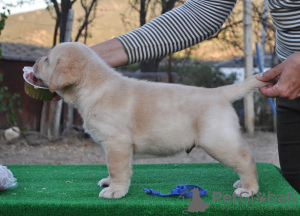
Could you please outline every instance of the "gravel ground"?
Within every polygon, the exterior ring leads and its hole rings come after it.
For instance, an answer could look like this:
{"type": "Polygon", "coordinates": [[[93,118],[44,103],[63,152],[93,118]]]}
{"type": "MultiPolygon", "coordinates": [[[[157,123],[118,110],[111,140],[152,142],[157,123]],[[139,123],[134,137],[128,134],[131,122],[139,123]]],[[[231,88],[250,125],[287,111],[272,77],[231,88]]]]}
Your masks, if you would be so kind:
{"type": "MultiPolygon", "coordinates": [[[[90,138],[84,138],[79,134],[73,134],[60,141],[53,143],[47,143],[36,145],[29,145],[23,140],[19,140],[13,143],[7,144],[2,136],[0,136],[0,164],[8,165],[11,164],[105,164],[105,158],[104,151],[101,146],[92,141],[90,138]]],[[[247,134],[243,134],[243,138],[248,144],[254,156],[256,162],[265,162],[273,164],[279,167],[279,163],[276,134],[271,132],[256,132],[253,136],[247,134]]],[[[137,164],[162,163],[196,163],[217,162],[203,151],[202,149],[193,149],[191,153],[188,155],[184,152],[170,157],[158,158],[134,159],[133,163],[137,164]]]]}

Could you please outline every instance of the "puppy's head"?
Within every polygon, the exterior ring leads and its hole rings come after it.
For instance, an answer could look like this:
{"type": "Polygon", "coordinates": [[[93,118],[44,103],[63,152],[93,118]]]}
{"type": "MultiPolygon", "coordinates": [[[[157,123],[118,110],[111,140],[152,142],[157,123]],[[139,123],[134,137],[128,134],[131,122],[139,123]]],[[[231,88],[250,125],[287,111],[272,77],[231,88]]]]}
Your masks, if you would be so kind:
{"type": "Polygon", "coordinates": [[[42,57],[38,59],[34,66],[34,73],[35,77],[42,81],[45,86],[48,86],[50,91],[53,92],[60,90],[68,86],[74,85],[78,84],[83,77],[84,68],[87,61],[88,56],[90,56],[88,52],[91,52],[88,47],[80,43],[71,43],[62,43],[56,46],[49,52],[47,56],[42,57]]]}

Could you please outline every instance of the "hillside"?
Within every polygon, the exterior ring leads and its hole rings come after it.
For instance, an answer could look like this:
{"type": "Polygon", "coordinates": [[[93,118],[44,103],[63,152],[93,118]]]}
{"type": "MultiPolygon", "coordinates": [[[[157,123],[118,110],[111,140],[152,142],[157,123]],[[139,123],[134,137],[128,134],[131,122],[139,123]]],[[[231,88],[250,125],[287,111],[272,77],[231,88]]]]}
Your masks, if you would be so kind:
{"type": "MultiPolygon", "coordinates": [[[[52,46],[55,22],[48,10],[38,10],[32,12],[17,14],[9,16],[4,29],[0,37],[0,41],[19,43],[25,43],[43,46],[52,46]]],[[[111,38],[121,34],[126,33],[120,18],[119,12],[123,10],[121,9],[126,7],[126,1],[118,0],[103,0],[99,2],[97,10],[97,17],[90,28],[90,32],[93,37],[88,39],[88,44],[91,45],[111,38]]],[[[75,11],[75,17],[73,25],[73,37],[74,39],[79,27],[78,18],[84,14],[80,4],[76,2],[73,7],[75,11]]]]}
{"type": "MultiPolygon", "coordinates": [[[[26,43],[34,45],[52,47],[55,21],[47,10],[38,10],[32,12],[17,14],[9,16],[4,29],[0,37],[0,42],[26,43]]],[[[133,29],[133,26],[131,29],[125,28],[122,22],[120,14],[126,11],[128,12],[128,5],[127,1],[121,0],[102,0],[98,3],[96,19],[89,28],[89,32],[92,37],[87,39],[87,45],[92,45],[115,37],[116,36],[123,34],[133,29]]],[[[233,56],[219,44],[212,41],[206,41],[197,46],[197,49],[193,51],[192,56],[195,58],[203,60],[227,60],[233,58],[233,56]]],[[[79,2],[76,2],[73,7],[75,11],[75,17],[73,27],[73,37],[74,39],[79,27],[78,19],[83,15],[83,11],[79,2]]],[[[130,13],[130,20],[136,27],[138,22],[137,12],[134,13],[130,13]]]]}

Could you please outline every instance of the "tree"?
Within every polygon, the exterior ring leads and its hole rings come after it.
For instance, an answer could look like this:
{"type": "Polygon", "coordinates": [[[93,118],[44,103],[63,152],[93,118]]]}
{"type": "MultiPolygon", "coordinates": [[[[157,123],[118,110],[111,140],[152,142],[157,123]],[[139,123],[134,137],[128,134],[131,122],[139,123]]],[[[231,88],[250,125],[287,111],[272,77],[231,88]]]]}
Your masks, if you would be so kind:
{"type": "MultiPolygon", "coordinates": [[[[245,58],[245,74],[248,76],[253,73],[253,43],[252,36],[254,36],[254,41],[260,42],[263,44],[267,44],[269,52],[273,53],[275,45],[275,29],[267,15],[266,1],[258,1],[244,0],[244,12],[241,6],[242,1],[238,1],[235,9],[229,17],[225,24],[218,33],[213,36],[210,40],[214,40],[218,43],[221,43],[223,45],[224,49],[234,51],[235,55],[232,56],[239,56],[243,55],[243,51],[245,50],[244,54],[245,58]],[[246,31],[242,32],[242,26],[247,26],[246,31]],[[248,15],[244,21],[241,19],[243,18],[242,14],[246,17],[245,15],[248,15]],[[260,30],[263,29],[264,31],[260,30]]],[[[248,133],[253,134],[254,128],[254,110],[253,95],[248,94],[245,98],[244,102],[245,114],[245,126],[248,133]]]]}
{"type": "MultiPolygon", "coordinates": [[[[62,0],[60,6],[57,0],[45,0],[48,6],[47,8],[50,13],[52,14],[52,13],[51,9],[54,8],[55,12],[55,16],[52,15],[53,18],[56,19],[55,32],[57,34],[59,28],[60,32],[59,37],[59,42],[63,42],[65,41],[65,37],[66,27],[68,16],[69,11],[72,7],[72,5],[78,0],[62,0]]],[[[56,43],[56,36],[55,34],[54,39],[55,43],[53,43],[54,46],[56,43]]]]}
{"type": "MultiPolygon", "coordinates": [[[[3,11],[0,12],[0,19],[1,17],[0,22],[0,36],[1,34],[1,33],[4,28],[6,19],[7,19],[9,14],[10,14],[10,10],[5,7],[3,7],[3,11]]],[[[0,45],[0,57],[2,56],[1,43],[0,45]]]]}
{"type": "MultiPolygon", "coordinates": [[[[182,5],[183,1],[175,0],[130,0],[128,1],[129,5],[129,9],[125,10],[125,12],[121,14],[121,17],[124,24],[126,26],[130,25],[132,28],[132,24],[129,20],[128,17],[128,13],[130,13],[133,11],[138,12],[139,16],[139,26],[142,26],[147,23],[147,17],[152,18],[164,13],[168,12],[174,8],[176,3],[181,3],[182,5]],[[158,15],[157,11],[160,11],[158,15]]],[[[163,58],[156,58],[158,59],[148,60],[140,63],[140,68],[141,72],[157,72],[159,64],[163,58]]]]}
{"type": "MultiPolygon", "coordinates": [[[[148,60],[140,63],[140,68],[142,72],[157,72],[159,64],[163,58],[156,58],[158,59],[148,60]]],[[[173,9],[175,5],[176,2],[179,2],[176,0],[161,0],[161,2],[156,1],[156,4],[161,4],[161,14],[163,14],[173,9]]],[[[144,12],[146,8],[143,8],[141,5],[140,14],[140,20],[144,22],[146,22],[146,12],[144,12]]],[[[142,2],[146,0],[141,0],[141,4],[142,6],[142,2]]],[[[141,26],[145,24],[141,22],[141,26]]],[[[171,55],[170,56],[171,58],[171,55]]]]}
{"type": "MultiPolygon", "coordinates": [[[[40,132],[52,138],[54,137],[58,137],[60,133],[61,129],[61,120],[63,103],[62,101],[58,101],[54,102],[45,101],[43,104],[41,119],[40,132]]],[[[54,3],[53,4],[56,14],[56,21],[55,32],[57,33],[58,28],[60,30],[60,34],[59,41],[61,42],[65,42],[66,38],[65,37],[69,11],[76,0],[70,1],[72,0],[62,0],[60,6],[59,5],[57,1],[58,0],[45,0],[48,5],[48,10],[49,8],[50,3],[54,3]]],[[[55,38],[56,41],[56,35],[54,38],[55,38]]]]}
{"type": "MultiPolygon", "coordinates": [[[[61,6],[59,6],[59,4],[57,0],[45,0],[48,6],[47,9],[50,13],[53,18],[56,19],[56,22],[54,34],[53,45],[56,45],[56,39],[58,32],[59,29],[60,31],[59,38],[61,43],[62,41],[63,43],[65,34],[66,28],[66,23],[69,9],[71,9],[73,5],[78,0],[62,0],[61,2],[61,6]]],[[[98,0],[80,0],[80,3],[85,13],[83,18],[79,18],[78,20],[81,24],[77,31],[76,38],[75,36],[74,42],[79,41],[80,37],[84,37],[84,42],[85,44],[87,39],[88,33],[88,25],[93,21],[96,16],[96,11],[98,0]],[[83,30],[86,33],[82,34],[83,30]]]]}
{"type": "MultiPolygon", "coordinates": [[[[253,44],[252,23],[251,15],[252,9],[252,0],[243,0],[244,2],[244,18],[243,16],[244,22],[244,60],[245,78],[247,78],[251,76],[253,72],[253,50],[252,46],[253,44]]],[[[253,93],[249,94],[244,97],[244,107],[245,113],[244,111],[245,126],[246,130],[249,134],[253,135],[254,131],[254,108],[253,93]]]]}
{"type": "MultiPolygon", "coordinates": [[[[234,58],[235,57],[243,56],[244,45],[243,38],[243,1],[238,1],[233,11],[225,23],[219,31],[208,40],[211,40],[218,44],[221,49],[225,51],[234,58]]],[[[265,37],[264,37],[266,49],[269,53],[275,53],[275,28],[272,23],[272,19],[270,18],[270,14],[266,13],[265,1],[252,1],[252,16],[253,40],[258,42],[262,39],[261,36],[262,32],[261,30],[263,25],[265,32],[265,37]]]]}
{"type": "MultiPolygon", "coordinates": [[[[61,118],[63,110],[63,105],[61,100],[57,102],[44,102],[42,111],[40,132],[47,135],[51,137],[58,137],[62,129],[61,118]]],[[[56,43],[56,34],[60,31],[59,38],[59,42],[71,41],[71,38],[66,39],[66,34],[68,17],[70,10],[74,3],[78,0],[61,0],[61,4],[59,5],[57,0],[46,0],[48,6],[47,8],[52,15],[56,20],[55,32],[53,45],[57,44],[56,43]],[[52,14],[54,9],[55,15],[52,14]]],[[[95,17],[97,2],[99,0],[89,0],[91,1],[84,0],[80,0],[81,5],[85,11],[85,15],[81,26],[78,31],[75,41],[77,41],[82,36],[82,32],[85,28],[85,41],[86,41],[88,25],[93,21],[89,18],[93,10],[93,18],[95,17]]],[[[73,107],[68,106],[68,112],[66,116],[67,126],[71,126],[73,123],[73,107]]]]}
{"type": "Polygon", "coordinates": [[[80,27],[76,36],[75,41],[78,41],[81,36],[85,37],[84,38],[84,42],[86,45],[86,42],[88,34],[88,25],[94,20],[96,16],[97,0],[92,0],[89,5],[88,5],[86,0],[81,0],[80,2],[83,9],[84,9],[85,13],[84,17],[83,19],[81,17],[78,21],[80,22],[82,20],[84,20],[83,21],[81,27],[80,27]],[[83,30],[85,31],[84,35],[82,34],[83,30]],[[90,16],[92,12],[92,17],[90,17],[90,16]]]}

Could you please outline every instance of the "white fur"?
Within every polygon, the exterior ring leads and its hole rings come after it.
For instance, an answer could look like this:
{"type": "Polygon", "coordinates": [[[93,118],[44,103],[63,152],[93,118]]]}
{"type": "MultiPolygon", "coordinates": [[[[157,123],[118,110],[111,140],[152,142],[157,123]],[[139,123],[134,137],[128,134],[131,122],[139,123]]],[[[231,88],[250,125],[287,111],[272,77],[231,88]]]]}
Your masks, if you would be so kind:
{"type": "Polygon", "coordinates": [[[64,43],[55,47],[48,56],[49,62],[44,61],[45,57],[40,59],[34,67],[36,76],[41,79],[49,86],[50,90],[55,91],[64,98],[66,102],[73,104],[79,111],[84,121],[84,127],[94,140],[102,144],[106,152],[109,177],[98,182],[100,186],[106,185],[110,187],[102,190],[99,196],[106,198],[120,198],[126,195],[130,184],[130,178],[132,174],[131,163],[133,155],[152,155],[165,156],[189,149],[194,145],[202,148],[209,154],[220,162],[236,171],[241,179],[240,186],[235,192],[239,195],[246,191],[254,194],[258,193],[257,172],[253,158],[241,139],[239,128],[238,119],[234,110],[231,106],[231,102],[243,96],[255,88],[266,85],[252,77],[238,84],[212,89],[193,87],[176,84],[154,83],[123,77],[105,64],[96,54],[87,47],[78,43],[64,43]]]}

